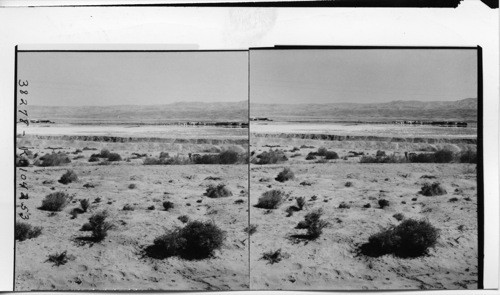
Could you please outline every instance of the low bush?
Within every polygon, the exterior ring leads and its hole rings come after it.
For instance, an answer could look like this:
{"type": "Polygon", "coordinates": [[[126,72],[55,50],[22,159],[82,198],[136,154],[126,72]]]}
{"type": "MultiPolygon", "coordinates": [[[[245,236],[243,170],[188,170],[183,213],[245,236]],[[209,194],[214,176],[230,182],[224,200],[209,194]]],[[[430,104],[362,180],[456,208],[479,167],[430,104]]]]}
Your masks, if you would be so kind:
{"type": "Polygon", "coordinates": [[[328,150],[325,148],[324,147],[320,147],[319,149],[318,147],[317,154],[319,156],[326,156],[326,154],[328,150]]]}
{"type": "MultiPolygon", "coordinates": [[[[160,159],[165,158],[166,158],[170,157],[168,152],[160,152],[159,157],[160,159]]],[[[143,155],[146,156],[146,154],[143,155]]]]}
{"type": "Polygon", "coordinates": [[[265,209],[276,209],[282,204],[284,196],[284,192],[280,190],[274,189],[261,194],[263,195],[259,198],[257,205],[256,203],[255,207],[265,209]]]}
{"type": "Polygon", "coordinates": [[[295,228],[302,229],[307,229],[307,238],[313,240],[318,238],[322,233],[323,228],[324,228],[329,224],[325,221],[320,219],[323,213],[321,209],[317,209],[305,215],[304,220],[298,223],[297,227],[295,228]]]}
{"type": "Polygon", "coordinates": [[[107,232],[114,226],[105,220],[108,216],[107,211],[102,211],[97,213],[96,213],[89,218],[89,222],[84,224],[81,229],[83,231],[92,231],[92,241],[99,242],[103,240],[107,236],[107,232]]]}
{"type": "Polygon", "coordinates": [[[385,209],[384,208],[389,206],[389,204],[390,204],[388,200],[384,199],[380,199],[378,202],[379,205],[381,209],[385,209]]]}
{"type": "Polygon", "coordinates": [[[173,203],[169,201],[165,201],[164,203],[163,201],[163,206],[166,211],[170,210],[170,209],[174,208],[174,203],[173,203]]]}
{"type": "Polygon", "coordinates": [[[215,250],[220,249],[225,238],[225,233],[217,226],[211,222],[190,221],[185,227],[167,231],[165,234],[158,237],[154,240],[153,245],[146,249],[146,253],[151,257],[161,259],[173,256],[179,256],[182,258],[190,260],[198,260],[212,257],[215,250]]]}
{"type": "Polygon", "coordinates": [[[98,156],[93,155],[92,154],[89,158],[88,162],[99,162],[100,160],[98,156]]]}
{"type": "Polygon", "coordinates": [[[219,157],[219,164],[233,164],[237,163],[239,158],[239,154],[235,151],[229,150],[225,150],[227,151],[223,151],[218,155],[219,157]]]}
{"type": "Polygon", "coordinates": [[[15,226],[15,240],[22,241],[27,240],[25,239],[30,239],[38,237],[41,233],[42,231],[42,227],[34,227],[27,223],[16,221],[15,226]]]}
{"type": "Polygon", "coordinates": [[[345,183],[345,187],[349,187],[353,186],[353,183],[349,181],[345,183]]]}
{"type": "Polygon", "coordinates": [[[76,174],[73,170],[67,170],[66,173],[64,173],[58,181],[59,183],[66,184],[77,181],[78,179],[77,175],[76,174]]]}
{"type": "Polygon", "coordinates": [[[404,219],[404,215],[401,213],[397,213],[392,216],[398,221],[400,221],[404,219]]]}
{"type": "Polygon", "coordinates": [[[134,207],[131,205],[130,204],[126,204],[122,209],[122,210],[127,211],[134,211],[134,207]]]}
{"type": "Polygon", "coordinates": [[[363,204],[363,208],[371,208],[371,204],[369,203],[368,203],[364,205],[363,204]]]}
{"type": "Polygon", "coordinates": [[[55,212],[56,211],[60,211],[69,203],[70,199],[69,195],[63,192],[55,192],[48,195],[42,200],[42,204],[40,208],[42,210],[51,211],[55,212]]]}
{"type": "Polygon", "coordinates": [[[255,157],[259,160],[257,160],[256,164],[262,165],[267,164],[275,164],[283,162],[289,160],[286,156],[283,151],[277,149],[275,150],[270,149],[272,150],[268,151],[265,151],[255,157]]]}
{"type": "Polygon", "coordinates": [[[294,179],[295,177],[294,173],[290,168],[286,167],[277,175],[277,176],[275,179],[276,181],[283,182],[294,179]]]}
{"type": "Polygon", "coordinates": [[[391,154],[393,155],[376,157],[370,156],[365,155],[361,157],[360,162],[361,163],[405,163],[406,159],[403,157],[398,156],[394,154],[391,154]]]}
{"type": "Polygon", "coordinates": [[[120,161],[122,160],[121,156],[117,153],[110,153],[107,158],[108,161],[112,162],[116,161],[120,161]]]}
{"type": "Polygon", "coordinates": [[[437,152],[431,153],[410,154],[409,159],[410,162],[417,163],[449,163],[453,161],[455,157],[454,153],[452,151],[448,150],[438,150],[437,152]]]}
{"type": "Polygon", "coordinates": [[[182,215],[177,218],[177,219],[183,223],[187,223],[189,221],[189,217],[186,215],[182,215]]]}
{"type": "Polygon", "coordinates": [[[150,206],[146,209],[151,210],[155,210],[155,206],[153,205],[150,206]]]}
{"type": "Polygon", "coordinates": [[[301,210],[304,208],[306,201],[305,197],[296,197],[295,199],[296,201],[297,207],[300,211],[301,210]]]}
{"type": "Polygon", "coordinates": [[[350,209],[350,205],[344,202],[342,202],[340,203],[338,208],[343,209],[350,209]]]}
{"type": "Polygon", "coordinates": [[[459,157],[460,162],[463,163],[477,163],[477,152],[471,150],[467,150],[467,151],[462,152],[459,157]]]}
{"type": "Polygon", "coordinates": [[[220,184],[216,186],[212,185],[210,185],[206,190],[205,195],[210,198],[219,198],[232,196],[232,192],[227,188],[225,184],[220,184]]]}
{"type": "Polygon", "coordinates": [[[422,187],[420,193],[421,194],[425,196],[434,196],[443,195],[447,194],[446,188],[445,190],[438,181],[431,184],[427,183],[425,183],[422,187]]]}
{"type": "Polygon", "coordinates": [[[360,250],[362,254],[369,256],[376,257],[388,254],[393,254],[398,257],[405,258],[410,258],[422,256],[428,254],[428,247],[434,247],[439,237],[439,230],[437,229],[427,221],[423,220],[406,219],[397,226],[386,229],[369,237],[368,242],[360,246],[360,250]]]}
{"type": "Polygon", "coordinates": [[[269,263],[267,264],[272,264],[280,262],[282,260],[283,256],[281,252],[281,249],[279,249],[275,251],[271,251],[273,250],[263,253],[263,254],[261,258],[263,260],[265,260],[269,263]]]}
{"type": "Polygon", "coordinates": [[[316,153],[311,152],[309,153],[308,153],[305,159],[308,160],[312,160],[316,159],[316,153]]]}
{"type": "Polygon", "coordinates": [[[376,155],[376,157],[385,157],[386,155],[385,151],[379,150],[377,150],[376,155]]]}
{"type": "Polygon", "coordinates": [[[132,183],[128,185],[128,188],[131,189],[135,189],[136,187],[137,186],[133,183],[132,183]]]}
{"type": "Polygon", "coordinates": [[[84,199],[80,200],[80,205],[83,211],[83,212],[87,212],[90,205],[89,199],[84,199]]]}
{"type": "Polygon", "coordinates": [[[325,159],[339,159],[339,157],[337,153],[333,151],[327,151],[325,154],[325,159]]]}
{"type": "Polygon", "coordinates": [[[449,202],[457,202],[458,200],[458,198],[454,197],[453,197],[449,199],[449,202]]]}
{"type": "Polygon", "coordinates": [[[71,162],[71,161],[68,156],[64,153],[59,152],[59,153],[46,154],[39,158],[40,161],[37,161],[38,166],[46,167],[53,166],[58,166],[66,164],[71,162]]]}
{"type": "Polygon", "coordinates": [[[17,156],[16,154],[16,167],[28,167],[30,164],[29,159],[23,156],[17,156]]]}

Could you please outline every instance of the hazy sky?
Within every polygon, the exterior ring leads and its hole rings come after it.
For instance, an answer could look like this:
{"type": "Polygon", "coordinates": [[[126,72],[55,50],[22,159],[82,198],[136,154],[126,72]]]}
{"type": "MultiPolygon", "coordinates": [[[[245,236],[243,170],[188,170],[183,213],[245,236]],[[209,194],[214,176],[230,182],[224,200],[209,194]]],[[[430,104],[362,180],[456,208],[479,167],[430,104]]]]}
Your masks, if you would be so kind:
{"type": "Polygon", "coordinates": [[[351,50],[336,49],[338,50],[255,50],[250,52],[250,101],[254,103],[319,103],[352,102],[364,103],[375,102],[386,102],[398,100],[445,101],[477,97],[477,50],[422,50],[377,49],[351,50]]]}
{"type": "Polygon", "coordinates": [[[165,104],[181,101],[200,101],[204,102],[227,101],[242,101],[248,99],[248,57],[246,52],[136,52],[130,53],[102,52],[42,52],[18,52],[18,78],[29,81],[30,105],[66,105],[71,106],[92,105],[165,104]]]}

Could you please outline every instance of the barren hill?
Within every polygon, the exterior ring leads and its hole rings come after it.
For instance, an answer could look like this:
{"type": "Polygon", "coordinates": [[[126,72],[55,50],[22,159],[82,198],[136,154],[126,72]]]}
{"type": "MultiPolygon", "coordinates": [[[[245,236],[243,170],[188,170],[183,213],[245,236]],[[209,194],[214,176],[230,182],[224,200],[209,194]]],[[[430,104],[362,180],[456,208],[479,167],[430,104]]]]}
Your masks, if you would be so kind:
{"type": "Polygon", "coordinates": [[[252,117],[264,117],[280,121],[380,121],[403,120],[435,120],[456,121],[477,122],[477,108],[478,102],[477,98],[468,98],[455,101],[433,101],[429,102],[419,101],[394,101],[386,103],[342,103],[320,104],[251,104],[250,111],[252,117]]]}

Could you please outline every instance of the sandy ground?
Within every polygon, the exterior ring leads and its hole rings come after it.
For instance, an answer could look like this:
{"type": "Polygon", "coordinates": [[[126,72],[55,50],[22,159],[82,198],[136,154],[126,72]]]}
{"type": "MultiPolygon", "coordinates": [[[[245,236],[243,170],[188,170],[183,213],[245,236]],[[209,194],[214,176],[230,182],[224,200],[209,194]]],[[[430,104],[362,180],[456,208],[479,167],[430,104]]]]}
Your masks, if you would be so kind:
{"type": "Polygon", "coordinates": [[[277,165],[251,165],[250,187],[251,223],[258,225],[256,233],[251,236],[250,250],[251,258],[251,289],[315,290],[348,289],[477,289],[478,260],[477,243],[477,190],[475,164],[359,164],[359,157],[335,160],[323,164],[305,160],[306,154],[322,146],[335,147],[341,157],[354,147],[371,154],[378,148],[377,143],[365,143],[364,147],[357,143],[344,142],[346,149],[342,149],[342,143],[314,141],[295,141],[251,139],[251,150],[260,151],[270,149],[263,144],[288,151],[287,156],[297,153],[301,155],[277,165]],[[392,216],[396,213],[401,213],[407,218],[426,219],[442,232],[436,248],[430,249],[428,256],[410,259],[399,258],[389,255],[373,258],[358,254],[358,247],[368,241],[368,237],[391,225],[400,223],[392,216]],[[316,241],[291,239],[291,235],[305,234],[305,230],[294,229],[306,214],[317,208],[323,208],[323,218],[330,224],[316,241]],[[267,210],[254,207],[262,193],[272,189],[281,189],[290,196],[277,210],[267,210]],[[438,181],[444,186],[448,193],[442,196],[428,197],[418,194],[423,183],[438,181]],[[305,197],[307,201],[304,209],[287,218],[286,208],[295,204],[295,197],[305,197]],[[295,174],[295,179],[283,183],[273,180],[284,167],[290,167],[295,174]],[[271,264],[261,258],[264,252],[282,250],[283,258],[280,262],[271,264]],[[390,202],[390,206],[381,210],[377,201],[383,198],[390,202]],[[313,146],[291,153],[291,148],[302,144],[313,146]],[[339,209],[340,202],[346,202],[351,208],[339,209]],[[432,175],[437,179],[422,179],[422,175],[432,175]],[[304,181],[310,182],[311,186],[300,185],[304,181]],[[363,208],[368,202],[372,208],[363,208]],[[351,182],[351,187],[346,187],[346,182],[351,182]],[[450,203],[455,196],[458,200],[450,203]]]}
{"type": "MultiPolygon", "coordinates": [[[[103,166],[87,162],[90,154],[98,151],[83,151],[84,158],[74,160],[68,165],[56,167],[28,167],[26,174],[29,187],[29,200],[17,200],[18,210],[21,202],[29,208],[31,216],[28,221],[31,225],[43,227],[42,236],[16,243],[15,291],[40,290],[130,290],[244,290],[249,288],[247,236],[243,229],[248,225],[247,181],[248,174],[246,165],[194,165],[172,166],[144,166],[140,159],[103,166]],[[167,229],[184,225],[176,218],[185,214],[192,220],[212,220],[227,233],[227,237],[222,248],[211,258],[198,261],[189,261],[174,257],[161,260],[143,256],[143,249],[152,244],[153,240],[167,229]],[[103,242],[94,244],[82,244],[76,238],[90,234],[79,230],[92,214],[105,209],[110,213],[109,220],[115,225],[103,242]],[[37,209],[46,195],[57,191],[63,191],[73,196],[73,202],[54,215],[49,212],[37,209]],[[203,195],[209,184],[225,183],[234,195],[226,198],[210,199],[203,195]],[[57,267],[46,261],[49,254],[66,251],[71,258],[66,264],[57,267]],[[89,212],[78,215],[75,219],[71,219],[70,211],[79,205],[78,200],[88,198],[92,202],[89,212]],[[79,178],[77,182],[64,185],[57,181],[68,168],[74,169],[79,178]],[[163,201],[172,201],[176,207],[166,212],[162,205],[163,201]],[[134,211],[122,211],[125,204],[133,205],[134,211]],[[137,186],[133,190],[127,187],[132,183],[137,186]],[[219,177],[221,180],[211,180],[206,177],[219,177]],[[93,184],[93,188],[83,187],[88,183],[93,184]],[[236,205],[235,200],[243,200],[236,205]],[[96,198],[100,198],[100,202],[96,203],[96,198]],[[154,210],[147,209],[154,205],[154,210]]],[[[157,154],[161,151],[169,151],[157,146],[141,147],[131,144],[114,144],[83,142],[30,142],[38,146],[32,151],[42,153],[51,151],[43,149],[58,143],[67,152],[83,146],[108,147],[111,151],[119,153],[125,158],[130,156],[131,151],[140,150],[157,154]]],[[[195,152],[206,147],[192,147],[195,152]]]]}

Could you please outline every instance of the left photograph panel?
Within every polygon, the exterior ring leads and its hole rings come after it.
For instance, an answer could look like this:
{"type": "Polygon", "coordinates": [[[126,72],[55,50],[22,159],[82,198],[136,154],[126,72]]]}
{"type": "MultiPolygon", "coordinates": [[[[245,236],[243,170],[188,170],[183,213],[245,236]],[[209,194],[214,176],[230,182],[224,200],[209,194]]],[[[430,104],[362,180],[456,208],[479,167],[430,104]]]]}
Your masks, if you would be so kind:
{"type": "Polygon", "coordinates": [[[16,85],[15,281],[15,291],[46,290],[245,290],[249,289],[248,212],[248,51],[55,51],[17,50],[16,85]]]}

